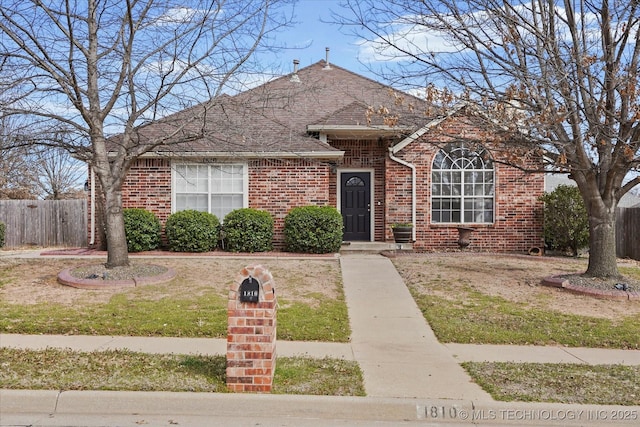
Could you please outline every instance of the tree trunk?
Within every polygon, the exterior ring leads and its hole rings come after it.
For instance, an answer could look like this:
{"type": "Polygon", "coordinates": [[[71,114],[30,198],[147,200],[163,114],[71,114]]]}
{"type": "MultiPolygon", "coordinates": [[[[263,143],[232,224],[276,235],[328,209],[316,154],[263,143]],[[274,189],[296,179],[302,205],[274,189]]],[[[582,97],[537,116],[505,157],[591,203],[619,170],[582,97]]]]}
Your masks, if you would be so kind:
{"type": "Polygon", "coordinates": [[[127,243],[124,225],[124,218],[122,210],[122,193],[120,189],[115,190],[108,187],[105,191],[106,210],[105,215],[107,250],[107,260],[106,267],[108,268],[129,266],[129,261],[127,243]]]}
{"type": "Polygon", "coordinates": [[[617,267],[616,246],[616,223],[615,206],[607,209],[597,209],[589,213],[590,242],[589,247],[589,258],[588,267],[585,275],[595,277],[609,277],[616,278],[621,277],[617,267]]]}

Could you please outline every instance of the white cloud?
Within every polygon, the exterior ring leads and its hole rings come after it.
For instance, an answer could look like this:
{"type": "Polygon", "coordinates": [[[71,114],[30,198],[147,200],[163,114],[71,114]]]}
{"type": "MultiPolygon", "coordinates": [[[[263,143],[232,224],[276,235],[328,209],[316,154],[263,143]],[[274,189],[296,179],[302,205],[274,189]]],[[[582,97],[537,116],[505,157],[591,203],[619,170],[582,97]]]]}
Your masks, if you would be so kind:
{"type": "MultiPolygon", "coordinates": [[[[430,16],[405,15],[387,24],[385,36],[367,40],[361,39],[357,44],[359,48],[359,58],[365,62],[399,62],[409,60],[411,55],[422,56],[428,54],[451,53],[459,53],[465,50],[464,46],[455,40],[458,35],[428,29],[430,16]]],[[[466,27],[471,29],[474,37],[478,37],[478,46],[491,46],[495,42],[501,43],[503,31],[501,19],[496,20],[488,11],[477,11],[461,17],[466,27]]],[[[588,37],[594,50],[600,50],[600,41],[602,36],[599,21],[594,13],[588,12],[583,16],[577,16],[578,25],[584,24],[584,30],[588,37]]],[[[555,6],[555,14],[560,20],[557,30],[560,37],[571,44],[571,34],[566,24],[566,10],[561,6],[555,6]]],[[[523,21],[533,25],[534,21],[532,7],[530,2],[514,6],[515,11],[523,21]]],[[[533,43],[538,36],[538,30],[525,25],[517,27],[522,39],[530,39],[533,43]]],[[[613,22],[615,36],[618,37],[623,30],[624,22],[613,22]]],[[[451,19],[451,28],[455,28],[462,24],[451,19]]],[[[636,25],[631,34],[634,37],[640,25],[636,25]]],[[[443,18],[439,16],[435,20],[443,18]]]]}
{"type": "Polygon", "coordinates": [[[439,53],[456,51],[456,48],[450,39],[443,33],[433,32],[429,32],[424,29],[414,26],[404,25],[402,26],[396,26],[395,31],[388,34],[388,41],[379,37],[372,40],[361,40],[357,42],[359,49],[359,58],[366,62],[395,61],[403,61],[409,58],[405,51],[418,56],[426,52],[439,53]]]}
{"type": "Polygon", "coordinates": [[[175,7],[167,10],[166,12],[159,16],[154,20],[154,24],[159,25],[178,25],[185,24],[190,22],[199,15],[203,15],[205,13],[202,11],[197,9],[186,7],[175,7]]]}

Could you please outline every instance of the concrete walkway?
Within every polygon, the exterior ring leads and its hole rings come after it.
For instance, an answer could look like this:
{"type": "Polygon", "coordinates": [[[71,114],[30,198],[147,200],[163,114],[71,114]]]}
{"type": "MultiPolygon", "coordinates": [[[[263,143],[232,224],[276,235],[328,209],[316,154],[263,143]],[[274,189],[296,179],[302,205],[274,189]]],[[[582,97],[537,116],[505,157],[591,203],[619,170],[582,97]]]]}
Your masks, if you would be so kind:
{"type": "Polygon", "coordinates": [[[491,400],[490,396],[471,380],[446,348],[438,342],[398,273],[389,259],[378,255],[355,254],[341,257],[344,290],[352,328],[352,345],[355,358],[363,371],[367,395],[375,397],[415,397],[448,398],[491,400]]]}

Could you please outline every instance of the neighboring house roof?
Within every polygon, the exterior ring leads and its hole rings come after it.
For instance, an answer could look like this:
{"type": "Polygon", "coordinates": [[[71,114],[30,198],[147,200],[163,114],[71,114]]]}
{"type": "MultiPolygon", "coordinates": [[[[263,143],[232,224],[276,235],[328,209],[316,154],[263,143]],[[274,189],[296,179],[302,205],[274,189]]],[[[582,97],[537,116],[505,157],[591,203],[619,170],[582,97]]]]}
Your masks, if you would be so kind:
{"type": "MultiPolygon", "coordinates": [[[[567,174],[561,174],[556,173],[552,174],[545,174],[545,192],[551,192],[555,190],[559,185],[569,185],[573,186],[577,185],[574,180],[570,179],[567,174]]],[[[636,195],[632,193],[628,192],[621,198],[618,204],[618,207],[640,207],[640,196],[636,195]]]]}
{"type": "Polygon", "coordinates": [[[342,156],[343,152],[312,135],[319,132],[337,137],[351,135],[356,131],[367,130],[358,135],[383,136],[391,132],[408,134],[424,123],[424,114],[420,115],[423,101],[404,93],[400,95],[387,86],[334,65],[327,67],[324,60],[234,96],[223,96],[171,115],[139,128],[137,134],[141,141],[159,141],[163,143],[151,155],[276,157],[301,156],[324,158],[342,156]],[[385,126],[387,117],[398,117],[396,126],[385,126]]]}

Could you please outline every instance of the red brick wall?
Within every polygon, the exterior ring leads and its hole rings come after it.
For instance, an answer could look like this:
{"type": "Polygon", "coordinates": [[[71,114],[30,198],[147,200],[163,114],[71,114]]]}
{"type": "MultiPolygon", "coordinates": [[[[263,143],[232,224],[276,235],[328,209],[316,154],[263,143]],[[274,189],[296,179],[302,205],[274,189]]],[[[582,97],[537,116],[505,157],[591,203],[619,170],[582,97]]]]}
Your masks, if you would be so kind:
{"type": "MultiPolygon", "coordinates": [[[[338,164],[337,167],[347,169],[365,169],[374,171],[372,178],[372,190],[374,193],[374,241],[385,241],[385,213],[386,199],[385,182],[386,178],[385,171],[385,161],[386,161],[389,142],[385,140],[376,140],[333,140],[328,142],[333,146],[345,152],[344,157],[338,164]]],[[[331,175],[330,198],[332,206],[338,206],[337,198],[337,175],[331,175]]]]}
{"type": "MultiPolygon", "coordinates": [[[[265,210],[273,215],[275,226],[274,245],[280,249],[284,242],[284,218],[291,208],[304,205],[337,206],[336,175],[329,162],[300,159],[276,160],[271,158],[249,161],[249,207],[265,210]]],[[[472,226],[478,230],[473,235],[469,250],[504,251],[525,251],[534,246],[542,246],[542,205],[538,200],[544,189],[544,178],[542,174],[531,175],[496,163],[495,223],[472,226]]],[[[389,142],[381,140],[336,140],[329,143],[345,152],[345,157],[336,164],[337,168],[374,170],[373,182],[375,213],[375,241],[392,241],[390,223],[411,221],[411,172],[409,168],[390,160],[387,149],[389,142]]],[[[458,235],[455,226],[430,223],[430,172],[432,160],[438,148],[434,143],[445,138],[432,132],[404,148],[396,156],[416,165],[417,186],[416,250],[437,250],[456,249],[458,235]]],[[[139,207],[154,212],[164,224],[171,211],[171,169],[169,159],[139,159],[131,169],[123,189],[123,207],[139,207]]],[[[459,132],[465,126],[457,122],[456,128],[459,132]]]]}
{"type": "Polygon", "coordinates": [[[170,160],[166,159],[151,159],[143,158],[135,162],[128,173],[127,178],[123,187],[123,208],[141,208],[153,212],[160,220],[163,225],[171,212],[171,171],[170,160]]]}
{"type": "Polygon", "coordinates": [[[274,221],[274,246],[280,249],[284,243],[284,218],[293,207],[312,205],[322,206],[331,205],[329,193],[330,167],[329,163],[301,159],[283,160],[263,159],[250,162],[249,167],[249,207],[264,210],[272,214],[274,221]]]}
{"type": "MultiPolygon", "coordinates": [[[[299,206],[314,205],[324,206],[330,204],[329,195],[330,165],[326,162],[319,162],[302,159],[282,160],[263,159],[249,162],[249,207],[265,210],[274,216],[274,246],[281,248],[284,243],[284,218],[291,208],[299,206]]],[[[169,159],[140,159],[131,167],[123,188],[123,208],[137,207],[148,210],[156,214],[163,225],[171,212],[171,168],[169,159]]]]}
{"type": "MultiPolygon", "coordinates": [[[[495,163],[495,207],[493,224],[474,224],[470,226],[477,230],[472,235],[469,250],[508,252],[523,252],[532,247],[543,247],[543,204],[537,199],[544,191],[544,174],[527,174],[516,168],[495,163]]],[[[431,163],[439,148],[436,144],[447,139],[434,133],[428,133],[399,152],[396,156],[416,166],[417,183],[416,240],[413,246],[415,250],[423,251],[457,249],[458,231],[454,225],[431,223],[431,204],[430,197],[431,175],[431,163]]],[[[387,192],[388,196],[387,223],[411,221],[411,169],[389,159],[387,166],[387,192]]],[[[473,129],[457,122],[450,125],[458,132],[465,131],[469,134],[473,129]]],[[[391,231],[387,231],[387,239],[392,239],[391,231]]],[[[452,130],[443,128],[443,135],[452,130]]],[[[488,142],[485,146],[491,151],[491,147],[488,142]]]]}
{"type": "MultiPolygon", "coordinates": [[[[393,240],[392,233],[390,226],[394,223],[408,223],[412,222],[412,177],[410,168],[393,160],[387,155],[387,167],[386,188],[387,196],[385,238],[387,240],[393,240]]],[[[428,188],[418,182],[417,187],[417,193],[418,209],[422,209],[421,202],[428,188]]],[[[397,158],[403,158],[399,154],[397,158]]],[[[421,161],[419,158],[414,161],[421,161]]]]}

